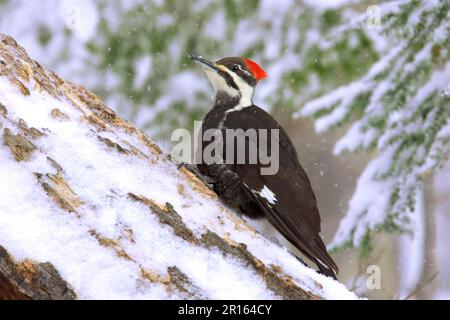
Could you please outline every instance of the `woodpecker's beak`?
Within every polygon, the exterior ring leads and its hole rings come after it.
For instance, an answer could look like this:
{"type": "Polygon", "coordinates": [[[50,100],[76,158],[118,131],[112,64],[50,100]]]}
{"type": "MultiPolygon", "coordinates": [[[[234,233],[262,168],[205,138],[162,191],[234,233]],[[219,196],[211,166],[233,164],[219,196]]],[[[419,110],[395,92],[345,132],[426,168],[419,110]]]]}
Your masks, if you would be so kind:
{"type": "Polygon", "coordinates": [[[190,55],[187,56],[193,61],[200,67],[205,70],[211,70],[217,72],[219,71],[219,69],[216,64],[205,59],[199,56],[190,55]]]}

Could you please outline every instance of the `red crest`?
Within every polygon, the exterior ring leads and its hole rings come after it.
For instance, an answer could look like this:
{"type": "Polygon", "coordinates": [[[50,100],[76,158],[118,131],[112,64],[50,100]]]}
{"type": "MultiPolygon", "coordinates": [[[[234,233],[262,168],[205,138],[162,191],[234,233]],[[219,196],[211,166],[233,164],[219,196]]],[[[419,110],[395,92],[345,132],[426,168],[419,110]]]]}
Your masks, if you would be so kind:
{"type": "Polygon", "coordinates": [[[254,78],[258,81],[264,78],[267,78],[267,73],[255,62],[249,59],[243,58],[243,60],[246,64],[249,71],[253,74],[254,78]]]}

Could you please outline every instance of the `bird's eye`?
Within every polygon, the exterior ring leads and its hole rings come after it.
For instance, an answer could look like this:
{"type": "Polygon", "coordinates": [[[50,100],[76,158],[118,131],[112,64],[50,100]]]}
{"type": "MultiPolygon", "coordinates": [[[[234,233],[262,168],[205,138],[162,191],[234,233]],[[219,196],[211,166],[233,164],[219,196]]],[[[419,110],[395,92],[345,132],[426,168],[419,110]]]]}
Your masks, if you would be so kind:
{"type": "Polygon", "coordinates": [[[238,71],[240,69],[238,65],[236,65],[236,64],[232,66],[232,71],[238,71]]]}

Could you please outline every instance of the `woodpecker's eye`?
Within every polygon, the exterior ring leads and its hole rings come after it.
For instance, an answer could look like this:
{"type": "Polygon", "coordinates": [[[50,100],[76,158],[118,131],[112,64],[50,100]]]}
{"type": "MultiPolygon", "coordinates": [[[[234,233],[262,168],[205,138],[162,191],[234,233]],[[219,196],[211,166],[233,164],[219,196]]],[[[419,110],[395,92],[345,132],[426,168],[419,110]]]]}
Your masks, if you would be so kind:
{"type": "Polygon", "coordinates": [[[239,68],[240,70],[239,65],[236,64],[232,66],[232,71],[236,71],[235,72],[239,70],[239,68]]]}

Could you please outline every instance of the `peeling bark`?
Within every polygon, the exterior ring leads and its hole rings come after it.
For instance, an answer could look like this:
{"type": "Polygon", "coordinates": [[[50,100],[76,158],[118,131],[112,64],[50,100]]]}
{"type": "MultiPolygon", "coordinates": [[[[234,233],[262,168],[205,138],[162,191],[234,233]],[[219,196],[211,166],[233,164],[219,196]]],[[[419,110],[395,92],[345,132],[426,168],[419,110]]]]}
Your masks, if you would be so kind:
{"type": "Polygon", "coordinates": [[[6,127],[3,131],[3,141],[5,145],[9,147],[14,157],[17,161],[21,161],[28,160],[33,152],[36,148],[33,143],[29,141],[23,136],[19,134],[16,135],[12,134],[11,130],[6,127]]]}
{"type": "MultiPolygon", "coordinates": [[[[219,236],[215,233],[209,230],[202,235],[200,239],[196,238],[193,233],[183,222],[181,218],[169,203],[164,206],[160,206],[148,199],[131,194],[129,194],[130,197],[148,206],[151,211],[158,216],[161,223],[168,225],[173,228],[174,233],[178,236],[191,243],[202,247],[219,249],[223,254],[232,256],[240,260],[245,264],[252,267],[265,280],[267,287],[277,295],[285,299],[318,300],[322,298],[304,290],[299,287],[287,276],[283,273],[281,268],[277,266],[268,267],[255,257],[247,250],[247,246],[242,243],[233,243],[219,236]]],[[[321,286],[317,282],[316,286],[321,286]]]]}
{"type": "Polygon", "coordinates": [[[0,246],[0,299],[23,299],[46,300],[50,299],[61,300],[71,300],[76,299],[76,294],[68,283],[63,279],[55,268],[49,263],[37,263],[26,260],[20,263],[16,262],[3,247],[0,246]]]}
{"type": "Polygon", "coordinates": [[[35,173],[35,175],[42,187],[46,192],[54,201],[58,206],[65,210],[69,212],[76,212],[79,207],[83,205],[83,201],[77,196],[71,188],[65,181],[61,174],[45,174],[35,173]]]}

